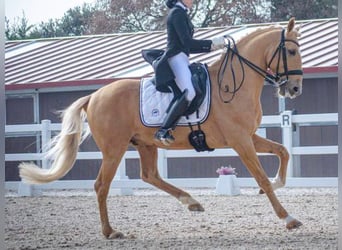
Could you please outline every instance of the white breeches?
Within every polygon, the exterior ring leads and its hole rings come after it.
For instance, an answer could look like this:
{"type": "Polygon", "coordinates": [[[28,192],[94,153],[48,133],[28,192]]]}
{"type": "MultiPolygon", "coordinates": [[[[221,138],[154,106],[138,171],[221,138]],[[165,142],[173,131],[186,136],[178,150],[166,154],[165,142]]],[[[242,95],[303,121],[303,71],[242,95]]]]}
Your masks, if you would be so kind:
{"type": "Polygon", "coordinates": [[[192,101],[194,98],[196,94],[191,80],[191,73],[189,68],[190,62],[188,56],[184,53],[182,52],[168,59],[168,62],[175,76],[175,80],[177,85],[183,93],[184,89],[188,89],[187,97],[186,97],[188,101],[192,101]]]}

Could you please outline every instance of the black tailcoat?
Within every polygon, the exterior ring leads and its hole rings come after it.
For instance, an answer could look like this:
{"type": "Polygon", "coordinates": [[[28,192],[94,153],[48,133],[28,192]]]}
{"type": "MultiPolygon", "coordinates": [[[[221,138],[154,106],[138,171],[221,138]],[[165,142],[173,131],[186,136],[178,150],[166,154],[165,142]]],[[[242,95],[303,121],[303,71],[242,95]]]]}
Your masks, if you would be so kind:
{"type": "Polygon", "coordinates": [[[183,52],[188,55],[191,53],[199,53],[210,52],[211,48],[212,40],[199,40],[193,39],[194,27],[186,11],[182,7],[175,5],[169,12],[167,19],[167,48],[165,52],[155,66],[155,77],[157,89],[160,90],[164,88],[164,91],[167,84],[174,79],[173,73],[169,66],[168,62],[168,58],[176,55],[181,52],[183,52]]]}

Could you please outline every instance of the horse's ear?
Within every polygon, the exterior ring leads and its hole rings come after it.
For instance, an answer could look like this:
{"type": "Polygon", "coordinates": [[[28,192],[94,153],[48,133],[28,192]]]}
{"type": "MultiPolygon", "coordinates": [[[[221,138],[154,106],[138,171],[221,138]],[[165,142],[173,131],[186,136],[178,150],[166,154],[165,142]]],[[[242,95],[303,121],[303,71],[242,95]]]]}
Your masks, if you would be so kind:
{"type": "Polygon", "coordinates": [[[300,31],[302,24],[300,24],[300,26],[295,27],[295,31],[297,32],[297,37],[300,37],[301,35],[300,31]]]}
{"type": "Polygon", "coordinates": [[[295,25],[295,19],[293,16],[289,21],[287,28],[287,31],[288,33],[292,31],[295,25]]]}

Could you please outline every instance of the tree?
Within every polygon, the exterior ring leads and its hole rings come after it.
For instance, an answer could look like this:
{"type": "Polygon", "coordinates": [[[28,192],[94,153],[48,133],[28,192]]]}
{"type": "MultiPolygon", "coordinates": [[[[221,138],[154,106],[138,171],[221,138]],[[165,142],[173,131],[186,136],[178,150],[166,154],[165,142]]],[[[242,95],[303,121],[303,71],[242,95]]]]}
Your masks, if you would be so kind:
{"type": "Polygon", "coordinates": [[[82,7],[78,6],[74,8],[68,10],[61,19],[59,23],[59,28],[62,32],[64,34],[67,36],[78,36],[86,34],[90,28],[94,11],[93,7],[90,5],[85,3],[82,7]]]}
{"type": "Polygon", "coordinates": [[[131,32],[155,30],[159,30],[164,28],[164,19],[166,15],[166,5],[161,4],[159,0],[140,0],[142,1],[133,0],[129,1],[125,0],[97,0],[96,7],[97,10],[93,19],[93,26],[95,33],[99,33],[99,30],[105,26],[105,30],[112,32],[131,32]]]}
{"type": "Polygon", "coordinates": [[[29,36],[29,32],[33,27],[33,25],[28,25],[28,20],[25,15],[24,10],[21,17],[15,19],[13,24],[11,25],[8,19],[6,17],[5,20],[5,33],[6,37],[8,40],[27,39],[29,36]]]}
{"type": "Polygon", "coordinates": [[[60,19],[50,19],[46,22],[42,22],[38,25],[28,25],[28,19],[26,19],[24,12],[23,15],[19,20],[15,19],[15,21],[12,25],[6,17],[5,22],[5,33],[8,40],[26,39],[39,38],[56,37],[67,36],[78,36],[88,34],[90,34],[93,17],[95,10],[93,6],[85,3],[81,6],[69,9],[60,19]]]}
{"type": "Polygon", "coordinates": [[[60,29],[59,20],[57,19],[50,19],[46,22],[41,22],[37,27],[36,25],[30,34],[30,38],[32,39],[37,38],[46,38],[57,37],[66,36],[66,34],[60,29]]]}
{"type": "Polygon", "coordinates": [[[243,0],[239,1],[215,0],[211,0],[205,1],[195,0],[193,8],[190,14],[194,23],[197,27],[224,26],[242,24],[255,23],[259,23],[269,21],[266,9],[267,7],[267,0],[243,0]]]}
{"type": "MultiPolygon", "coordinates": [[[[164,30],[166,25],[167,8],[163,0],[97,0],[94,4],[86,4],[69,9],[60,19],[50,20],[35,26],[29,25],[24,13],[22,17],[13,24],[6,19],[5,23],[6,29],[6,36],[8,40],[47,37],[76,36],[95,34],[106,34],[113,33],[147,31],[164,30]]],[[[285,2],[282,0],[242,0],[238,1],[232,0],[194,0],[192,9],[189,14],[195,27],[213,27],[255,23],[285,21],[294,16],[298,19],[309,19],[337,17],[337,0],[289,0],[285,2]]]]}
{"type": "Polygon", "coordinates": [[[295,17],[298,20],[305,20],[326,18],[337,17],[338,15],[337,0],[290,0],[286,1],[286,3],[282,0],[271,0],[271,21],[282,21],[287,20],[291,17],[295,17]]]}
{"type": "MultiPolygon", "coordinates": [[[[97,0],[98,12],[93,20],[97,28],[103,27],[103,21],[109,21],[112,32],[128,32],[143,31],[160,30],[165,29],[165,19],[167,15],[167,8],[163,1],[157,0],[133,0],[129,1],[123,0],[97,0]]],[[[193,22],[196,27],[204,27],[230,25],[245,23],[265,22],[269,20],[266,9],[268,0],[244,0],[240,1],[228,0],[210,0],[204,1],[198,0],[194,0],[190,15],[193,22]]]]}

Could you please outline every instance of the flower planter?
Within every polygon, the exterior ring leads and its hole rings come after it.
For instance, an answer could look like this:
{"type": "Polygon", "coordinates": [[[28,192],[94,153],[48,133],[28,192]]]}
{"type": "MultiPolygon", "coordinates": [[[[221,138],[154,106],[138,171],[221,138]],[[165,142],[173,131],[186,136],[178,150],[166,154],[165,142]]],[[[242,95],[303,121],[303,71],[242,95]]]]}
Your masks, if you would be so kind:
{"type": "Polygon", "coordinates": [[[216,184],[216,193],[222,195],[239,195],[240,193],[240,188],[237,182],[237,179],[235,175],[219,175],[219,177],[216,184]]]}

